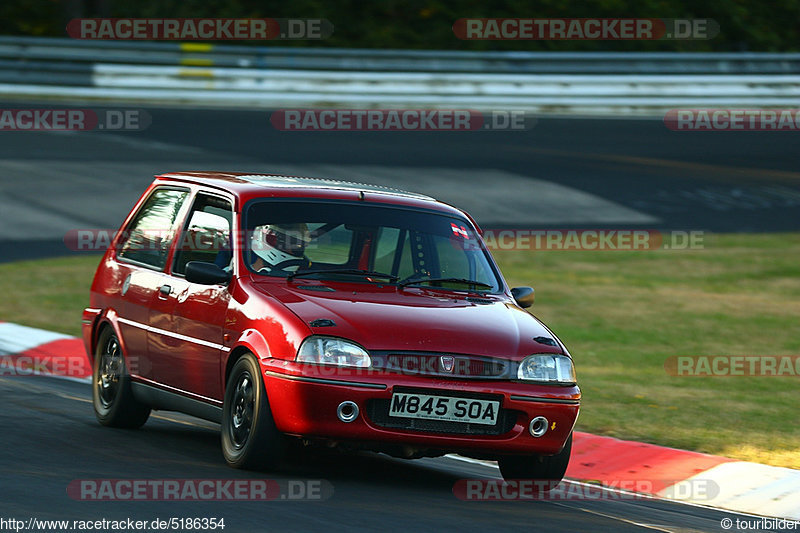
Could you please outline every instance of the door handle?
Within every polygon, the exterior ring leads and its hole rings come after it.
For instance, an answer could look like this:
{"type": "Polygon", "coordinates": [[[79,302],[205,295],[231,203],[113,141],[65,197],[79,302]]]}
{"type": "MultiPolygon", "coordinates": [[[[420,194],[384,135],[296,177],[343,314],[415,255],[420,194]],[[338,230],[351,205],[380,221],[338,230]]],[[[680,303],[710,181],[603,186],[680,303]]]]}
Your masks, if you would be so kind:
{"type": "Polygon", "coordinates": [[[165,297],[170,295],[172,289],[170,285],[164,285],[160,286],[159,291],[160,295],[165,296],[165,297]]]}

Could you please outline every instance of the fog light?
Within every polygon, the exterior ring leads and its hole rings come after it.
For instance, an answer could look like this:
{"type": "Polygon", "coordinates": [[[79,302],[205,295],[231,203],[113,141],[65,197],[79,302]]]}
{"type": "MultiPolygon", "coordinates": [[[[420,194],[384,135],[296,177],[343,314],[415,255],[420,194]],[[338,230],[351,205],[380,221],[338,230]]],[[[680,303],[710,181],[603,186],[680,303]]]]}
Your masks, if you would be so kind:
{"type": "MultiPolygon", "coordinates": [[[[343,422],[348,423],[354,421],[358,417],[359,413],[359,409],[356,403],[349,401],[345,401],[338,405],[337,411],[337,415],[339,419],[343,422]]],[[[546,420],[545,423],[546,426],[546,420]]]]}
{"type": "Polygon", "coordinates": [[[529,426],[529,431],[532,436],[537,438],[543,436],[547,432],[548,426],[548,421],[545,417],[541,416],[537,416],[530,421],[529,426]]]}

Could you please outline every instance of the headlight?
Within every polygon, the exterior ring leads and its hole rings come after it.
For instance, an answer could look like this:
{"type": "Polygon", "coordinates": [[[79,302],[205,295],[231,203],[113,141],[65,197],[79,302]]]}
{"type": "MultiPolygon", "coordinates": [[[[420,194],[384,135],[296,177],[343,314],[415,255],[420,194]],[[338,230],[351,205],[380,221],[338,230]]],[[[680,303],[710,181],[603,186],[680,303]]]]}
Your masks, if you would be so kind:
{"type": "Polygon", "coordinates": [[[371,366],[371,358],[366,350],[354,343],[339,338],[318,336],[313,336],[307,338],[301,345],[296,358],[297,362],[359,367],[366,368],[371,366]]]}
{"type": "Polygon", "coordinates": [[[577,380],[574,366],[571,359],[565,355],[553,354],[540,354],[530,356],[524,359],[519,365],[517,375],[518,379],[541,382],[560,383],[575,383],[577,380]]]}

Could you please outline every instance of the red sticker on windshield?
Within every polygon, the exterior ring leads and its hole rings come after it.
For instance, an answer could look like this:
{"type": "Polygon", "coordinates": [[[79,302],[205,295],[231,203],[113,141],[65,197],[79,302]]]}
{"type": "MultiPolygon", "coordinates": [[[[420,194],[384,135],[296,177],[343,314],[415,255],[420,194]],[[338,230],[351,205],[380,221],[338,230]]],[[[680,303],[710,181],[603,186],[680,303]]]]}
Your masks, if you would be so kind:
{"type": "Polygon", "coordinates": [[[469,239],[469,236],[467,230],[464,226],[460,226],[460,227],[453,223],[451,223],[451,225],[452,231],[454,235],[459,236],[465,239],[469,239]]]}

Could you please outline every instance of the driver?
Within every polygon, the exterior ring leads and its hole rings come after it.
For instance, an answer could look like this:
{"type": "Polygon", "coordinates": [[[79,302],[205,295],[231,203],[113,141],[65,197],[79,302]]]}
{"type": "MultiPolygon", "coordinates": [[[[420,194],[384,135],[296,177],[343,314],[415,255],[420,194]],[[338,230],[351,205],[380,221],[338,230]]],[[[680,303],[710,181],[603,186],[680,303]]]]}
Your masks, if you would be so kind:
{"type": "Polygon", "coordinates": [[[287,223],[256,226],[251,237],[251,249],[254,255],[252,266],[254,270],[259,271],[265,270],[269,272],[291,272],[310,267],[311,262],[305,255],[305,249],[310,240],[310,232],[306,223],[287,223]]]}

